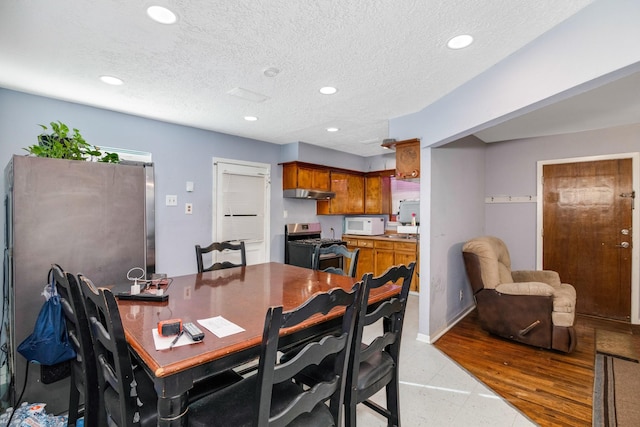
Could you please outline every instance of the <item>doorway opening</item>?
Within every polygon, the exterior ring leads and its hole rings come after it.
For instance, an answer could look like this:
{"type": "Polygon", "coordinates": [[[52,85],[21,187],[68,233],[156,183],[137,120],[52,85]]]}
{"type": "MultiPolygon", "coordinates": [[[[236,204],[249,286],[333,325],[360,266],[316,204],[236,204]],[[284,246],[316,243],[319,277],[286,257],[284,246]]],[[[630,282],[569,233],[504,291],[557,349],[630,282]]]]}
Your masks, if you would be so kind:
{"type": "Polygon", "coordinates": [[[538,161],[537,168],[538,201],[537,206],[537,268],[559,270],[561,279],[574,286],[578,294],[577,312],[640,324],[640,297],[639,254],[640,219],[637,199],[634,189],[640,188],[640,153],[620,153],[622,154],[538,161]]]}

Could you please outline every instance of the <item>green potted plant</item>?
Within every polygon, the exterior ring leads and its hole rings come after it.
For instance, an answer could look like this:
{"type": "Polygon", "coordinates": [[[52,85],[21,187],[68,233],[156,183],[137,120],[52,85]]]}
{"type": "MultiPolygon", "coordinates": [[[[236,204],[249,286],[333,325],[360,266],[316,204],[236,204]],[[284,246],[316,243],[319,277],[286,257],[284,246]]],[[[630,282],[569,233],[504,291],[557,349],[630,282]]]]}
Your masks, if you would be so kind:
{"type": "Polygon", "coordinates": [[[119,157],[117,153],[102,153],[98,146],[93,146],[86,142],[80,133],[78,129],[74,128],[72,133],[67,125],[59,121],[50,123],[51,128],[50,133],[48,127],[41,124],[43,131],[37,138],[39,142],[24,149],[30,153],[39,157],[44,157],[77,160],[88,160],[95,157],[99,162],[119,163],[119,157]]]}

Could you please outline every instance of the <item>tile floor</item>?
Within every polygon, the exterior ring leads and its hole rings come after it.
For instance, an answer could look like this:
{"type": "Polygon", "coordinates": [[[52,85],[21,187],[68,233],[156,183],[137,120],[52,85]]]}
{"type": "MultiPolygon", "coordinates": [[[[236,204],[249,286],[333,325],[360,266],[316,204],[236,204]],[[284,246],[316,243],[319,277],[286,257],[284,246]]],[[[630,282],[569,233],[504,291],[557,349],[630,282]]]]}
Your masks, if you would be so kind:
{"type": "MultiPolygon", "coordinates": [[[[433,346],[416,340],[418,320],[418,295],[410,295],[404,324],[400,368],[400,408],[402,425],[406,427],[442,426],[479,426],[506,427],[535,426],[533,422],[433,346]]],[[[362,427],[386,427],[386,420],[363,405],[358,405],[357,424],[362,427]]],[[[384,404],[385,394],[381,391],[372,398],[379,403],[384,404]]]]}

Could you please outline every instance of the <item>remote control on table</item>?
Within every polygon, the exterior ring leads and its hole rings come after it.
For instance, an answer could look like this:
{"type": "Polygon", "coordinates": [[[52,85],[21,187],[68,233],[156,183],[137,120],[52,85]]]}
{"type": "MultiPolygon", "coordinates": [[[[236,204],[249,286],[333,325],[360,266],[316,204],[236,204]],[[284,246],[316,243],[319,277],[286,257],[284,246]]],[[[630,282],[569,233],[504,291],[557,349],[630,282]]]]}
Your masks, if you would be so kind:
{"type": "Polygon", "coordinates": [[[190,322],[187,322],[183,324],[183,329],[186,334],[194,341],[200,341],[204,338],[204,334],[194,323],[190,322]]]}

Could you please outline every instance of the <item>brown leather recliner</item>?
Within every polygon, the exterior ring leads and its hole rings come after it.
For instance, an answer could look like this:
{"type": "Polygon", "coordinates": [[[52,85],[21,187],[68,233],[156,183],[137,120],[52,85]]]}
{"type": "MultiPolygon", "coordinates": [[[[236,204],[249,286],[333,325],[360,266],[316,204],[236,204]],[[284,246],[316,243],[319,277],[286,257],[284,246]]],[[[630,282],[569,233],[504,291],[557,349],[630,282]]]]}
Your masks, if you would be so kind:
{"type": "Polygon", "coordinates": [[[463,245],[463,253],[466,271],[473,290],[480,324],[483,329],[492,334],[534,346],[570,353],[576,346],[576,335],[574,327],[576,294],[573,285],[561,283],[558,273],[550,270],[526,271],[511,271],[511,261],[506,245],[498,237],[484,236],[470,240],[463,245]]]}

